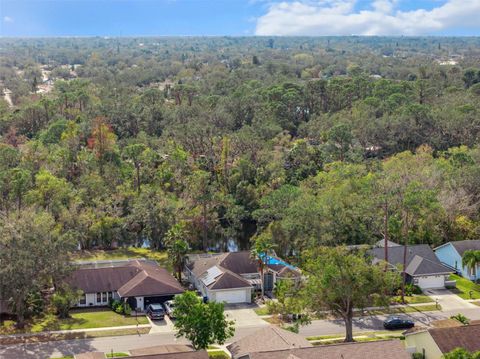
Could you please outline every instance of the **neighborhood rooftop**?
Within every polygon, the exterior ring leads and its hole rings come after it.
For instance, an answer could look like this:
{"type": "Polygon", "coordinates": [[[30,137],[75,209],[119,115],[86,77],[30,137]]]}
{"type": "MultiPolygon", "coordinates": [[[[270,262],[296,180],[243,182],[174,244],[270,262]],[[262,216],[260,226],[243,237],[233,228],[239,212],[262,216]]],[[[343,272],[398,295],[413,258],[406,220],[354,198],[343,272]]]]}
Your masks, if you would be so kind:
{"type": "Polygon", "coordinates": [[[171,275],[166,269],[162,268],[150,261],[138,260],[133,260],[129,261],[124,261],[123,265],[118,263],[114,266],[109,267],[103,266],[92,268],[79,268],[72,273],[69,282],[73,287],[82,289],[85,293],[117,291],[121,297],[134,296],[149,295],[153,293],[158,294],[178,294],[183,292],[183,288],[171,275]]]}
{"type": "Polygon", "coordinates": [[[253,359],[368,359],[410,359],[411,357],[405,350],[402,343],[398,340],[389,340],[387,341],[381,341],[358,343],[346,343],[331,345],[319,346],[308,348],[300,348],[250,353],[246,358],[253,359]]]}
{"type": "Polygon", "coordinates": [[[268,326],[253,333],[229,345],[227,348],[231,353],[233,358],[241,358],[249,353],[256,352],[295,348],[312,347],[312,344],[298,334],[273,326],[268,326]]]}
{"type": "MultiPolygon", "coordinates": [[[[447,353],[457,348],[463,348],[470,352],[475,352],[480,351],[480,324],[476,323],[471,323],[473,324],[450,327],[425,329],[425,331],[429,333],[442,353],[447,353]]],[[[405,332],[406,335],[414,335],[420,331],[412,332],[405,332]]]]}
{"type": "Polygon", "coordinates": [[[455,248],[461,257],[464,253],[467,250],[480,250],[480,240],[464,240],[462,241],[454,241],[450,242],[455,248]]]}
{"type": "MultiPolygon", "coordinates": [[[[439,261],[434,252],[428,245],[420,244],[422,245],[412,245],[407,247],[407,264],[406,273],[412,276],[416,276],[424,274],[445,274],[453,272],[449,268],[445,266],[439,261]]],[[[388,261],[392,266],[403,265],[404,248],[403,244],[398,246],[389,246],[388,251],[388,261]]],[[[384,248],[373,248],[372,253],[376,260],[384,260],[385,258],[384,248]]]]}

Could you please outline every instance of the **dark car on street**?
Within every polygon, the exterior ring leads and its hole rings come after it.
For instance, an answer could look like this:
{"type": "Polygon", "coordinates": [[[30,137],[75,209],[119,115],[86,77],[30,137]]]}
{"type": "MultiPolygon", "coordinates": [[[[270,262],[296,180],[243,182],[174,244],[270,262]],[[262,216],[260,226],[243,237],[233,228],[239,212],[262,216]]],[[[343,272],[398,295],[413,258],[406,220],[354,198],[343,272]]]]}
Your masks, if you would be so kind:
{"type": "Polygon", "coordinates": [[[163,320],[165,316],[165,311],[161,304],[149,304],[147,308],[146,313],[152,320],[163,320]]]}
{"type": "Polygon", "coordinates": [[[394,329],[407,329],[411,328],[415,325],[413,321],[409,319],[397,316],[389,316],[383,323],[384,328],[393,330],[394,329]]]}

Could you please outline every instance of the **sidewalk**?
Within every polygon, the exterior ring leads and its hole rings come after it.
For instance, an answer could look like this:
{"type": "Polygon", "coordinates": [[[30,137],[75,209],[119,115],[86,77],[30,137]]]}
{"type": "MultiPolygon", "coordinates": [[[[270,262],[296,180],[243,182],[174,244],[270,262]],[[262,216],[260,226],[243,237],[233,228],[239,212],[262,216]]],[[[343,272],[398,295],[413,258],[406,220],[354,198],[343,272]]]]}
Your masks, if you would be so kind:
{"type": "MultiPolygon", "coordinates": [[[[425,303],[401,304],[398,304],[390,305],[387,307],[367,307],[362,310],[357,308],[353,309],[355,313],[362,312],[377,310],[396,309],[401,308],[416,307],[420,307],[428,305],[435,305],[435,302],[427,302],[425,303]]],[[[268,314],[266,315],[258,315],[259,318],[270,318],[274,315],[268,314]]],[[[324,314],[328,314],[332,312],[327,310],[323,311],[319,311],[318,313],[324,314]]],[[[442,311],[445,309],[440,305],[441,309],[437,310],[442,311]]],[[[473,303],[472,306],[474,306],[473,303]]]]}
{"type": "Polygon", "coordinates": [[[78,329],[67,330],[51,331],[46,331],[34,333],[25,333],[5,335],[0,335],[0,339],[5,338],[17,338],[38,336],[47,335],[63,334],[76,333],[90,332],[107,331],[121,330],[126,329],[130,329],[151,328],[151,324],[142,324],[140,325],[130,325],[126,326],[106,327],[92,328],[78,329]]]}

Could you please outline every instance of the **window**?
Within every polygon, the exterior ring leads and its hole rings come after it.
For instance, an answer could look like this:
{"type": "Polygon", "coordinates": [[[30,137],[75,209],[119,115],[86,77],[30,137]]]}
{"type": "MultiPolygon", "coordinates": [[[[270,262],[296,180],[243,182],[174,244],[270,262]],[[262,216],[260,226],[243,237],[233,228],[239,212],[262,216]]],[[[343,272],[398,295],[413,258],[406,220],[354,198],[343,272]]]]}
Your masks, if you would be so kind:
{"type": "Polygon", "coordinates": [[[109,301],[113,299],[113,292],[108,292],[108,301],[109,301]]]}
{"type": "Polygon", "coordinates": [[[96,299],[97,303],[101,303],[102,302],[101,297],[101,292],[97,292],[97,297],[96,299]]]}
{"type": "Polygon", "coordinates": [[[102,292],[102,302],[105,303],[107,302],[107,292],[102,292]]]}
{"type": "Polygon", "coordinates": [[[83,292],[80,298],[79,303],[81,305],[85,305],[86,303],[86,294],[84,293],[83,292]]]}

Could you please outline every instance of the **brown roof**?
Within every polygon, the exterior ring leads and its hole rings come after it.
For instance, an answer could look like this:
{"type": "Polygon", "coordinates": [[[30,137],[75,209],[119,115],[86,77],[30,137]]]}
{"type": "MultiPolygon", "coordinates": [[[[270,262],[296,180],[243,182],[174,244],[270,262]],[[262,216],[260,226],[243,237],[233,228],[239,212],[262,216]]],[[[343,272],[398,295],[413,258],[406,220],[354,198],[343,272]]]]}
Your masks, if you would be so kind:
{"type": "Polygon", "coordinates": [[[133,349],[129,351],[131,355],[138,355],[136,356],[142,355],[163,354],[167,353],[190,352],[194,351],[192,347],[188,345],[178,344],[167,344],[165,345],[161,345],[137,349],[133,349]]]}
{"type": "Polygon", "coordinates": [[[118,290],[119,295],[123,297],[134,296],[140,296],[148,294],[151,295],[171,295],[183,293],[184,291],[180,284],[167,270],[152,263],[136,261],[142,271],[138,273],[135,277],[120,288],[118,290]]]}
{"type": "Polygon", "coordinates": [[[233,358],[239,358],[249,353],[255,352],[288,349],[295,348],[312,347],[312,344],[299,335],[275,326],[268,326],[253,333],[227,346],[227,348],[231,353],[233,358]]]}
{"type": "Polygon", "coordinates": [[[250,353],[248,358],[253,359],[343,359],[397,359],[410,359],[411,357],[406,351],[404,347],[399,340],[392,340],[388,341],[383,341],[352,343],[345,343],[332,345],[318,346],[310,348],[301,348],[250,353]]]}
{"type": "Polygon", "coordinates": [[[242,251],[238,252],[231,252],[226,255],[221,261],[219,265],[237,274],[247,274],[258,273],[258,266],[256,261],[252,257],[250,251],[242,251]]]}
{"type": "Polygon", "coordinates": [[[234,273],[230,271],[224,271],[224,273],[217,277],[215,281],[209,287],[209,289],[216,290],[220,289],[224,289],[243,288],[252,287],[249,281],[234,273]]]}
{"type": "Polygon", "coordinates": [[[232,252],[202,256],[195,256],[193,260],[189,263],[188,267],[197,277],[209,269],[214,266],[218,266],[230,271],[238,275],[245,274],[258,273],[258,269],[256,261],[251,257],[251,253],[248,251],[243,251],[239,252],[232,252]]]}
{"type": "Polygon", "coordinates": [[[176,279],[165,269],[160,267],[154,263],[141,260],[121,261],[114,266],[94,268],[79,268],[72,273],[68,281],[73,287],[80,289],[86,293],[117,291],[121,297],[135,296],[170,295],[183,293],[183,289],[176,279]]]}
{"type": "Polygon", "coordinates": [[[437,328],[429,329],[428,331],[441,351],[445,353],[449,352],[456,348],[463,348],[471,352],[480,351],[480,325],[476,324],[477,325],[469,325],[457,327],[443,328],[437,328]]]}

